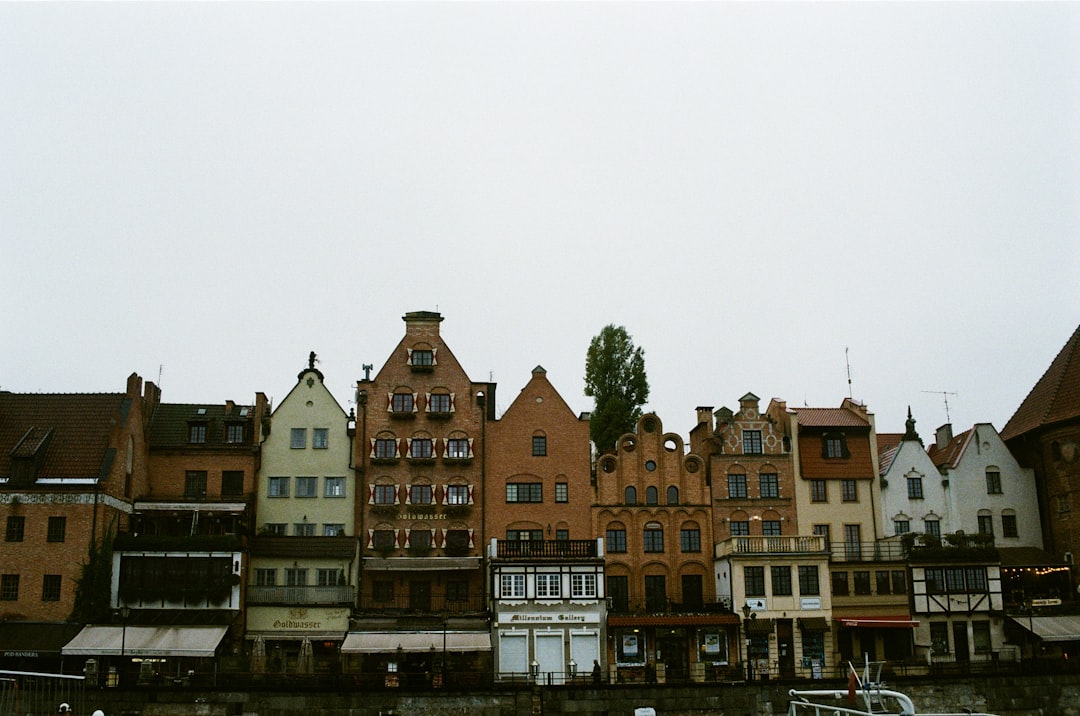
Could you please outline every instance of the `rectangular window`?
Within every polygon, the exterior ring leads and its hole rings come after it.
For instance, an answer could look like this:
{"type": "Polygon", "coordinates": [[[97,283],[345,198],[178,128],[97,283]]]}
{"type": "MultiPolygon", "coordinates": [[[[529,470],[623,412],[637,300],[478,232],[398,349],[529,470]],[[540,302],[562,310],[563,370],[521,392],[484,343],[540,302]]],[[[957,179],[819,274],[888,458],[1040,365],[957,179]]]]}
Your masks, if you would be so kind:
{"type": "Polygon", "coordinates": [[[48,518],[47,535],[47,541],[54,543],[64,542],[66,538],[66,516],[51,516],[48,518]]]}
{"type": "Polygon", "coordinates": [[[446,534],[446,541],[444,547],[450,552],[457,552],[462,553],[469,549],[469,531],[465,529],[449,529],[446,534]]]}
{"type": "Polygon", "coordinates": [[[907,481],[908,499],[923,499],[923,482],[921,477],[908,477],[907,481]]]}
{"type": "Polygon", "coordinates": [[[222,471],[221,496],[242,496],[244,491],[244,471],[222,471]]]}
{"type": "Polygon", "coordinates": [[[204,423],[189,424],[189,443],[196,444],[206,444],[207,429],[207,425],[204,423]]]}
{"type": "Polygon", "coordinates": [[[290,497],[290,492],[289,477],[270,477],[268,481],[268,497],[290,497]]]}
{"type": "Polygon", "coordinates": [[[447,393],[431,393],[428,398],[428,404],[427,409],[429,413],[439,413],[446,414],[451,412],[451,395],[447,393]]]}
{"type": "Polygon", "coordinates": [[[932,519],[924,520],[924,532],[929,535],[940,538],[940,524],[939,520],[932,519]]]}
{"type": "Polygon", "coordinates": [[[569,530],[565,529],[556,529],[555,533],[557,541],[562,541],[564,542],[569,540],[569,530]]]}
{"type": "Polygon", "coordinates": [[[244,424],[240,423],[231,423],[226,425],[226,443],[235,444],[244,442],[244,424]]]}
{"type": "Polygon", "coordinates": [[[841,481],[842,499],[843,502],[853,502],[858,500],[857,481],[850,479],[845,479],[841,481]]]}
{"type": "Polygon", "coordinates": [[[535,575],[536,585],[536,598],[559,598],[561,595],[559,574],[547,574],[541,573],[535,575]]]}
{"type": "Polygon", "coordinates": [[[61,597],[61,591],[62,579],[61,575],[55,575],[47,574],[43,576],[42,601],[59,601],[61,597]]]}
{"type": "Polygon", "coordinates": [[[16,574],[5,574],[0,576],[0,600],[7,601],[17,601],[19,594],[19,583],[20,575],[16,574]]]}
{"type": "Polygon", "coordinates": [[[469,442],[468,438],[451,438],[446,441],[446,457],[449,459],[467,459],[470,457],[469,442]]]}
{"type": "Polygon", "coordinates": [[[988,515],[980,515],[977,517],[978,525],[978,533],[985,535],[993,535],[993,523],[992,516],[988,515]]]}
{"type": "Polygon", "coordinates": [[[594,573],[577,573],[571,575],[571,598],[595,598],[597,595],[597,575],[594,573]]]}
{"type": "Polygon", "coordinates": [[[940,568],[926,568],[924,571],[925,589],[927,594],[941,594],[946,593],[945,574],[944,569],[940,568]]]}
{"type": "Polygon", "coordinates": [[[325,523],[323,526],[323,536],[336,537],[345,535],[345,528],[344,523],[325,523]]]}
{"type": "Polygon", "coordinates": [[[762,520],[762,534],[765,536],[781,536],[781,522],[778,520],[762,520]]]}
{"type": "Polygon", "coordinates": [[[502,574],[500,577],[500,597],[504,599],[521,599],[525,598],[525,574],[502,574]]]}
{"type": "Polygon", "coordinates": [[[184,497],[188,499],[198,499],[205,498],[207,493],[207,471],[186,471],[185,476],[185,482],[184,497]]]}
{"type": "Polygon", "coordinates": [[[629,610],[629,601],[628,580],[628,576],[609,576],[606,578],[607,594],[609,601],[609,610],[615,612],[625,612],[629,610]]]}
{"type": "Polygon", "coordinates": [[[434,352],[429,349],[411,349],[410,354],[410,365],[420,367],[429,367],[435,365],[434,358],[434,352]]]}
{"type": "Polygon", "coordinates": [[[986,569],[981,567],[970,567],[965,569],[965,579],[967,592],[972,593],[984,593],[988,591],[988,582],[986,569]]]}
{"type": "Polygon", "coordinates": [[[266,523],[264,527],[265,533],[270,536],[285,536],[287,529],[287,523],[266,523]]]}
{"type": "Polygon", "coordinates": [[[465,580],[447,580],[447,600],[450,602],[468,602],[468,582],[465,580]]]}
{"type": "Polygon", "coordinates": [[[901,535],[910,532],[910,520],[894,520],[894,534],[901,535]]]}
{"type": "Polygon", "coordinates": [[[392,399],[392,412],[396,414],[413,414],[415,405],[413,393],[394,393],[392,399]]]}
{"type": "Polygon", "coordinates": [[[394,584],[392,580],[376,580],[373,585],[373,599],[377,602],[392,602],[394,599],[394,584]]]}
{"type": "Polygon", "coordinates": [[[298,498],[313,498],[317,496],[317,488],[318,478],[305,476],[296,478],[296,485],[295,496],[298,498]]]}
{"type": "Polygon", "coordinates": [[[827,484],[825,480],[819,479],[813,479],[809,481],[810,486],[811,502],[827,502],[827,484]]]}
{"type": "Polygon", "coordinates": [[[308,580],[308,568],[285,568],[285,581],[286,586],[307,586],[308,580]]]}
{"type": "Polygon", "coordinates": [[[890,570],[891,582],[892,594],[902,594],[906,593],[906,572],[903,570],[890,570]]]}
{"type": "Polygon", "coordinates": [[[663,611],[667,608],[666,577],[662,575],[646,575],[644,579],[645,593],[645,604],[646,610],[652,612],[663,611]]]}
{"type": "Polygon", "coordinates": [[[931,647],[934,654],[946,654],[950,653],[948,629],[948,622],[930,622],[930,635],[931,647]]]}
{"type": "Polygon", "coordinates": [[[991,651],[991,638],[990,625],[989,621],[972,621],[972,627],[973,647],[976,654],[989,654],[991,651]]]}
{"type": "Polygon", "coordinates": [[[316,570],[316,586],[336,586],[339,582],[339,576],[342,574],[340,569],[320,568],[316,570]]]}
{"type": "Polygon", "coordinates": [[[774,473],[761,473],[759,477],[759,493],[761,498],[779,498],[778,474],[774,473]]]}
{"type": "Polygon", "coordinates": [[[397,503],[397,485],[374,485],[374,504],[379,505],[393,505],[397,503]]]}
{"type": "Polygon", "coordinates": [[[947,568],[945,571],[945,579],[946,589],[949,593],[956,594],[965,592],[964,571],[962,568],[947,568]]]}
{"type": "Polygon", "coordinates": [[[680,546],[682,552],[701,552],[701,543],[700,530],[697,528],[685,528],[680,531],[680,546]]]}
{"type": "Polygon", "coordinates": [[[825,550],[831,550],[831,530],[829,524],[813,524],[812,529],[814,535],[823,537],[825,550]]]}
{"type": "Polygon", "coordinates": [[[660,553],[664,551],[664,535],[662,529],[654,528],[646,528],[643,533],[644,537],[644,551],[647,553],[660,553]]]}
{"type": "Polygon", "coordinates": [[[412,485],[410,489],[410,503],[414,505],[428,505],[433,504],[433,488],[429,485],[412,485]]]}
{"type": "Polygon", "coordinates": [[[880,595],[885,595],[890,594],[890,575],[889,571],[875,571],[876,593],[880,595]]]}
{"type": "Polygon", "coordinates": [[[749,529],[749,521],[740,521],[734,520],[730,522],[731,536],[747,536],[750,534],[749,529]]]}
{"type": "Polygon", "coordinates": [[[292,428],[290,432],[290,448],[295,449],[305,449],[307,445],[307,432],[306,428],[292,428]]]}
{"type": "Polygon", "coordinates": [[[21,542],[24,538],[24,534],[25,516],[8,516],[7,521],[6,535],[5,540],[8,542],[21,542]]]}
{"type": "Polygon", "coordinates": [[[626,533],[625,529],[608,529],[606,532],[606,542],[605,546],[608,553],[623,553],[627,552],[626,533]]]}
{"type": "Polygon", "coordinates": [[[853,577],[854,593],[857,595],[867,595],[871,594],[871,585],[870,572],[865,570],[858,570],[853,572],[853,577]]]}
{"type": "Polygon", "coordinates": [[[447,505],[468,505],[468,485],[449,485],[447,488],[447,505]]]}
{"type": "Polygon", "coordinates": [[[790,566],[772,566],[770,569],[772,596],[792,596],[792,578],[790,566]]]}
{"type": "Polygon", "coordinates": [[[859,559],[862,557],[861,548],[861,526],[857,524],[844,524],[844,530],[845,556],[849,559],[859,559]]]}
{"type": "Polygon", "coordinates": [[[766,593],[765,590],[764,567],[760,566],[748,566],[744,566],[744,591],[747,596],[758,597],[764,597],[766,593]]]}
{"type": "Polygon", "coordinates": [[[838,459],[846,457],[846,452],[843,437],[829,437],[827,436],[823,438],[823,456],[828,459],[838,459]]]}
{"type": "Polygon", "coordinates": [[[555,484],[555,501],[558,503],[564,503],[568,502],[568,483],[560,482],[555,484]]]}
{"type": "Polygon", "coordinates": [[[506,501],[509,503],[539,503],[543,501],[542,496],[542,484],[538,483],[508,483],[506,487],[506,501]]]}
{"type": "Polygon", "coordinates": [[[293,532],[294,536],[303,537],[311,537],[315,536],[315,529],[316,525],[313,523],[302,522],[293,524],[293,532]]]}
{"type": "Polygon", "coordinates": [[[986,470],[986,478],[987,494],[1002,494],[1001,477],[1000,472],[998,471],[986,470]]]}
{"type": "Polygon", "coordinates": [[[738,499],[747,497],[747,483],[745,474],[732,474],[727,477],[729,498],[738,499]]]}
{"type": "Polygon", "coordinates": [[[334,477],[326,477],[324,483],[324,497],[331,498],[341,498],[346,496],[345,491],[345,477],[336,476],[334,477]]]}
{"type": "Polygon", "coordinates": [[[276,586],[276,582],[277,570],[273,568],[255,568],[255,580],[256,586],[276,586]]]}
{"type": "Polygon", "coordinates": [[[372,544],[375,549],[391,549],[395,547],[395,535],[393,530],[387,529],[382,530],[374,530],[372,536],[372,544]]]}
{"type": "Polygon", "coordinates": [[[431,531],[424,529],[419,530],[411,530],[408,534],[408,547],[416,549],[429,549],[432,545],[432,538],[431,531]]]}
{"type": "Polygon", "coordinates": [[[395,459],[397,456],[397,440],[392,438],[380,438],[375,440],[374,458],[384,460],[395,459]]]}
{"type": "Polygon", "coordinates": [[[848,572],[833,572],[831,576],[832,586],[832,594],[838,596],[846,596],[850,594],[848,572]]]}
{"type": "Polygon", "coordinates": [[[414,438],[409,443],[409,457],[412,459],[429,459],[434,456],[433,447],[433,440],[429,438],[414,438]]]}
{"type": "Polygon", "coordinates": [[[547,447],[546,436],[532,436],[532,456],[547,456],[547,447]]]}
{"type": "Polygon", "coordinates": [[[1017,519],[1016,515],[1008,514],[1002,516],[1002,524],[1003,536],[1007,538],[1014,538],[1018,537],[1018,532],[1017,519]]]}
{"type": "Polygon", "coordinates": [[[315,449],[328,449],[328,444],[329,428],[315,428],[313,431],[313,440],[312,447],[315,449]]]}
{"type": "Polygon", "coordinates": [[[803,565],[798,567],[798,572],[800,596],[812,596],[820,594],[819,573],[818,566],[814,565],[803,565]]]}
{"type": "Polygon", "coordinates": [[[753,454],[758,455],[763,453],[762,434],[760,430],[743,430],[742,434],[743,440],[743,454],[753,454]]]}
{"type": "Polygon", "coordinates": [[[507,530],[507,541],[543,541],[543,534],[542,530],[507,530]]]}

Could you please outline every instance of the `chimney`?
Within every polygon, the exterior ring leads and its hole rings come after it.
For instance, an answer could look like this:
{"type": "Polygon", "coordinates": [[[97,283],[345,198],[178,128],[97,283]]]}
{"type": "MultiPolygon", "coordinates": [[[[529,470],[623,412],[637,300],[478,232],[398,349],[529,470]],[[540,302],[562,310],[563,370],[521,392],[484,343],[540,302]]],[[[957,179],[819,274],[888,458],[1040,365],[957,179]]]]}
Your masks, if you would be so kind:
{"type": "Polygon", "coordinates": [[[403,318],[407,325],[407,333],[412,335],[421,336],[426,336],[430,338],[439,338],[439,325],[443,319],[440,313],[427,311],[408,312],[403,318]]]}
{"type": "Polygon", "coordinates": [[[696,408],[697,422],[698,425],[706,425],[709,432],[713,432],[713,425],[712,416],[713,406],[700,406],[696,408]]]}
{"type": "Polygon", "coordinates": [[[939,450],[945,448],[953,438],[952,427],[950,423],[947,423],[936,429],[936,446],[939,450]]]}
{"type": "Polygon", "coordinates": [[[234,401],[230,400],[226,400],[225,405],[225,415],[231,415],[235,407],[234,401]]]}

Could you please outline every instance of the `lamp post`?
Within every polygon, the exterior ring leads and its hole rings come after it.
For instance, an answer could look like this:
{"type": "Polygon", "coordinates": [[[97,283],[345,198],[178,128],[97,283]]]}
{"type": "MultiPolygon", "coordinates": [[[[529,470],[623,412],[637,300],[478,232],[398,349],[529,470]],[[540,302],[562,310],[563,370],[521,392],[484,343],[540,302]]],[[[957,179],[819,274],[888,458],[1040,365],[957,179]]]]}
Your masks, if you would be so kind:
{"type": "Polygon", "coordinates": [[[540,663],[534,658],[530,665],[531,674],[534,684],[538,682],[540,663]]]}
{"type": "Polygon", "coordinates": [[[752,669],[750,655],[750,640],[749,631],[747,627],[747,622],[751,617],[752,613],[752,609],[748,602],[745,602],[741,610],[744,616],[743,625],[746,669],[746,681],[752,680],[752,669]]]}
{"type": "MultiPolygon", "coordinates": [[[[123,659],[125,655],[126,647],[126,627],[131,611],[130,607],[123,605],[118,611],[121,620],[122,630],[121,648],[120,653],[121,658],[120,667],[123,668],[123,659]]],[[[119,684],[119,672],[116,677],[119,684]]]]}

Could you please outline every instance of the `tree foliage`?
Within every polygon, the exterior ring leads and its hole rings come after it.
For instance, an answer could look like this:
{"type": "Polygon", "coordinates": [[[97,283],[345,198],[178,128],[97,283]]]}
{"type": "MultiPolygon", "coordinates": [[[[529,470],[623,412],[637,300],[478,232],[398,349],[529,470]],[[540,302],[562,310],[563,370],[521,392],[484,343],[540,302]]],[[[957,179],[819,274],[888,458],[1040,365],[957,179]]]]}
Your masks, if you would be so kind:
{"type": "Polygon", "coordinates": [[[590,422],[590,436],[598,451],[613,450],[620,435],[633,431],[650,392],[646,375],[643,349],[635,346],[625,327],[608,324],[591,341],[586,357],[585,394],[596,399],[590,422]]]}
{"type": "Polygon", "coordinates": [[[74,605],[70,619],[75,622],[88,623],[100,622],[108,620],[111,610],[112,551],[110,545],[110,539],[106,538],[100,546],[91,541],[88,550],[87,561],[82,565],[80,575],[76,581],[74,605]]]}

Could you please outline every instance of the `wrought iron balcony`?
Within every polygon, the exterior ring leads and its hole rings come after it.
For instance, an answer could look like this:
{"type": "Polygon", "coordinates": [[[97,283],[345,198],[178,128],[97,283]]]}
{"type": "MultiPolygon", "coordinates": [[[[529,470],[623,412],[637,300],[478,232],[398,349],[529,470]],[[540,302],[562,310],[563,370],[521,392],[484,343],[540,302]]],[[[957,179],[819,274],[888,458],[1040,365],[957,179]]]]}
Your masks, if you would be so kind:
{"type": "Polygon", "coordinates": [[[246,601],[247,605],[260,604],[325,605],[335,605],[352,604],[354,597],[354,587],[347,585],[325,586],[276,586],[248,585],[246,593],[246,601]]]}
{"type": "Polygon", "coordinates": [[[663,594],[636,594],[608,596],[608,613],[614,615],[673,614],[721,614],[732,613],[732,600],[730,596],[722,596],[711,599],[686,599],[682,602],[677,602],[663,594]]]}
{"type": "Polygon", "coordinates": [[[597,540],[498,540],[495,558],[502,559],[584,559],[597,557],[597,540]]]}

